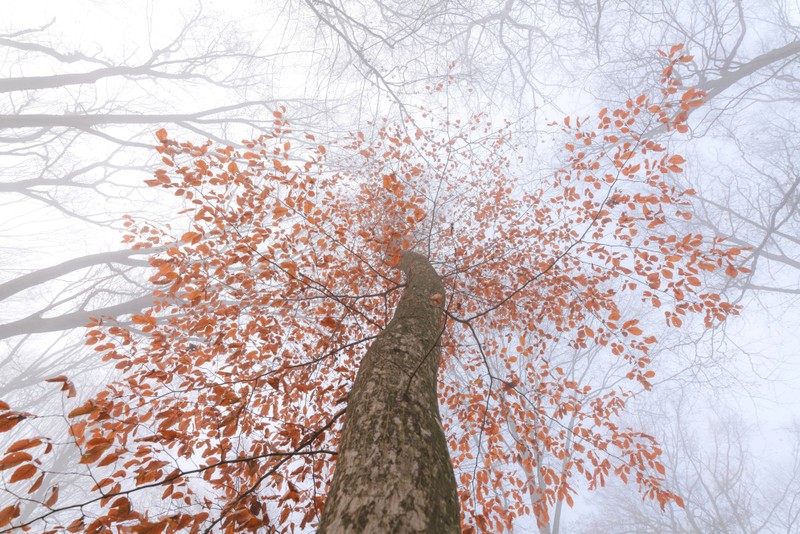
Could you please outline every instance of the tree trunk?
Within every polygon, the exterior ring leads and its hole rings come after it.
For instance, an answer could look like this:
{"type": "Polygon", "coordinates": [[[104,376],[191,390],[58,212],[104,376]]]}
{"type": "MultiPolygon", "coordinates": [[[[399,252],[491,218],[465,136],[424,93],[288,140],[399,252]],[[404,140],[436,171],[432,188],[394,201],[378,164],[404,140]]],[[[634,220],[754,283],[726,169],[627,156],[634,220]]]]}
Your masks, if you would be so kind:
{"type": "Polygon", "coordinates": [[[443,287],[439,277],[425,256],[407,251],[399,265],[406,275],[407,286],[392,320],[369,348],[361,364],[349,397],[336,468],[317,534],[364,533],[460,533],[460,514],[455,477],[441,424],[437,394],[437,377],[440,360],[440,339],[442,324],[442,304],[443,287]]]}

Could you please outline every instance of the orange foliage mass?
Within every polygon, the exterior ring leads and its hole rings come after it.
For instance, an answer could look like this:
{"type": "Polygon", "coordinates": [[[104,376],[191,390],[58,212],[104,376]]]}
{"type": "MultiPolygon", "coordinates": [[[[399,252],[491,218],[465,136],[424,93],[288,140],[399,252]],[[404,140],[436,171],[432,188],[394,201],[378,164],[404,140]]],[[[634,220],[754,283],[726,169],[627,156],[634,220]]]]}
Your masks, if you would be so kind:
{"type": "MultiPolygon", "coordinates": [[[[512,176],[513,138],[507,128],[496,130],[482,117],[429,127],[385,126],[373,140],[354,133],[337,146],[319,146],[312,135],[296,136],[281,110],[275,112],[274,132],[247,143],[247,150],[175,142],[162,130],[156,133],[165,166],[148,183],[186,199],[185,222],[162,228],[127,220],[133,247],[162,247],[152,259],[155,304],[126,323],[99,318],[90,325],[86,341],[123,376],[67,415],[80,460],[96,477],[95,493],[79,506],[52,490],[29,526],[57,511],[68,532],[99,532],[112,527],[131,532],[302,530],[316,525],[332,471],[348,391],[365,348],[387,323],[403,286],[395,266],[403,249],[425,252],[444,278],[446,314],[439,396],[460,491],[464,531],[508,532],[519,518],[532,515],[545,524],[557,502],[572,503],[577,478],[596,488],[612,476],[638,483],[644,496],[665,504],[682,501],[665,487],[659,447],[652,437],[617,424],[633,392],[653,387],[650,355],[658,336],[629,303],[641,302],[662,312],[667,327],[679,327],[686,316],[700,315],[708,327],[737,310],[719,295],[704,290],[703,272],[737,276],[739,249],[724,247],[721,239],[677,230],[690,215],[690,191],[679,189],[669,177],[682,171],[683,158],[643,135],[659,127],[684,131],[687,112],[703,100],[695,89],[678,95],[671,66],[686,59],[673,48],[658,104],[643,95],[614,110],[602,110],[596,119],[565,120],[563,129],[570,137],[564,167],[538,186],[512,176]],[[556,353],[584,354],[590,348],[626,371],[613,388],[554,364],[556,353]]],[[[51,453],[53,438],[42,437],[14,442],[0,461],[0,469],[15,469],[5,482],[21,491],[46,468],[39,458],[51,453]]],[[[7,431],[33,415],[14,412],[3,402],[0,431],[7,431]]],[[[21,513],[17,504],[0,511],[0,525],[7,526],[21,513]]],[[[56,377],[69,396],[75,391],[66,377],[56,377]]]]}

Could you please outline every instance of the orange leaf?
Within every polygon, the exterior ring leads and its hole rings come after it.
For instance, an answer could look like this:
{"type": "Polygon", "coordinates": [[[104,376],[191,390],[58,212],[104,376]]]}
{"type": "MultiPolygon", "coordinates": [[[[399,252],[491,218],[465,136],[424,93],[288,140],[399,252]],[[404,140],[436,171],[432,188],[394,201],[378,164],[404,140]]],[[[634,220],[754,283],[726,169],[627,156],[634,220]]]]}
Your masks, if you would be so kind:
{"type": "Polygon", "coordinates": [[[639,321],[637,320],[626,321],[623,325],[623,330],[627,330],[631,335],[640,335],[643,333],[642,329],[637,326],[639,321]]]}
{"type": "Polygon", "coordinates": [[[330,316],[325,316],[320,322],[321,326],[331,329],[335,329],[338,327],[338,323],[334,318],[330,316]]]}
{"type": "Polygon", "coordinates": [[[704,262],[699,262],[698,265],[701,269],[709,272],[713,272],[716,268],[716,265],[712,263],[704,262]]]}
{"type": "Polygon", "coordinates": [[[669,56],[671,57],[675,55],[678,52],[683,49],[684,45],[682,42],[681,44],[677,44],[671,47],[669,52],[669,56]]]}
{"type": "Polygon", "coordinates": [[[22,439],[17,441],[8,448],[7,451],[8,453],[20,451],[29,448],[37,446],[43,442],[40,438],[29,438],[27,439],[22,439]]]}
{"type": "Polygon", "coordinates": [[[45,382],[51,383],[60,382],[65,382],[69,379],[64,375],[60,375],[55,377],[51,378],[45,380],[45,382]]]}
{"type": "Polygon", "coordinates": [[[280,160],[273,158],[272,161],[274,167],[278,172],[283,173],[288,173],[292,169],[288,166],[283,164],[280,160]]]}
{"type": "Polygon", "coordinates": [[[280,263],[279,266],[283,269],[292,277],[296,277],[297,273],[297,264],[293,261],[287,260],[280,263]]]}
{"type": "Polygon", "coordinates": [[[41,486],[43,482],[45,477],[45,473],[42,472],[35,482],[34,482],[28,490],[28,494],[32,494],[36,492],[41,486]]]}
{"type": "Polygon", "coordinates": [[[74,418],[79,416],[88,414],[93,412],[98,408],[89,402],[87,403],[73,410],[68,414],[68,418],[74,418]]]}
{"type": "Polygon", "coordinates": [[[44,505],[48,507],[52,507],[56,502],[58,498],[59,490],[58,486],[53,486],[50,493],[49,497],[45,500],[44,505]]]}
{"type": "Polygon", "coordinates": [[[0,461],[0,470],[8,469],[16,466],[24,462],[28,462],[32,460],[31,454],[24,452],[14,452],[9,454],[0,461]]]}
{"type": "Polygon", "coordinates": [[[90,449],[83,453],[79,461],[80,464],[89,464],[95,462],[103,453],[108,447],[104,446],[98,446],[90,449]]]}
{"type": "Polygon", "coordinates": [[[202,234],[195,232],[190,231],[183,234],[180,241],[187,242],[193,244],[199,242],[202,237],[202,234]]]}
{"type": "Polygon", "coordinates": [[[36,474],[37,470],[36,466],[32,463],[28,463],[16,469],[9,480],[10,483],[14,483],[20,481],[30,478],[36,474]]]}
{"type": "MultiPolygon", "coordinates": [[[[66,376],[62,375],[56,377],[44,380],[47,382],[54,383],[62,383],[61,391],[67,391],[68,393],[67,397],[70,398],[76,396],[76,391],[74,385],[70,382],[66,376]]],[[[96,342],[96,338],[91,338],[88,339],[86,344],[92,344],[96,342]],[[94,342],[90,343],[91,339],[94,339],[94,342]]]]}
{"type": "Polygon", "coordinates": [[[0,415],[0,432],[5,432],[11,429],[19,423],[19,422],[27,417],[27,415],[22,413],[14,412],[8,412],[0,415]]]}
{"type": "Polygon", "coordinates": [[[291,511],[290,507],[287,506],[282,509],[279,520],[280,525],[281,524],[285,524],[291,511]]]}
{"type": "Polygon", "coordinates": [[[20,504],[18,503],[0,510],[0,527],[5,527],[15,518],[19,517],[20,513],[20,504]]]}

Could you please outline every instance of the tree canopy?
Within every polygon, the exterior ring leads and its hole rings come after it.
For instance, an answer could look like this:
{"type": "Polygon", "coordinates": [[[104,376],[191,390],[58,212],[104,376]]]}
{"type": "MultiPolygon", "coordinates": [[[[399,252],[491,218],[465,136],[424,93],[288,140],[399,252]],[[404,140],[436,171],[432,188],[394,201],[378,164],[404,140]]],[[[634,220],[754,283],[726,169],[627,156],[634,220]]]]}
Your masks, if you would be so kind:
{"type": "Polygon", "coordinates": [[[0,459],[7,491],[19,496],[36,494],[52,468],[49,459],[62,447],[80,451],[78,470],[94,485],[90,496],[67,494],[55,483],[21,523],[19,501],[0,511],[1,527],[97,532],[114,527],[135,531],[305,529],[316,526],[333,470],[349,390],[366,348],[388,323],[404,286],[397,267],[404,250],[425,255],[443,279],[444,293],[433,296],[445,308],[438,390],[445,431],[458,482],[464,530],[507,531],[520,521],[548,522],[556,506],[571,505],[578,480],[595,489],[612,477],[636,484],[643,496],[664,505],[683,502],[665,483],[661,448],[651,435],[619,424],[629,398],[653,385],[651,350],[660,336],[642,316],[646,308],[663,317],[663,328],[677,328],[696,315],[708,328],[739,310],[705,283],[712,277],[735,277],[748,270],[738,261],[744,249],[689,227],[691,190],[673,180],[686,161],[655,139],[654,132],[686,132],[689,113],[703,103],[705,92],[682,86],[674,71],[692,60],[677,45],[668,50],[659,92],[637,96],[588,118],[567,117],[559,125],[565,139],[562,164],[547,181],[535,182],[518,173],[519,150],[511,125],[495,126],[485,114],[452,121],[432,111],[378,124],[375,137],[357,131],[325,145],[309,133],[295,131],[286,108],[275,109],[271,130],[239,147],[175,140],[164,128],[155,133],[162,164],[147,184],[175,196],[182,205],[169,225],[129,217],[125,241],[135,251],[150,250],[152,304],[126,322],[100,316],[93,319],[86,334],[86,345],[121,372],[118,378],[74,407],[68,403],[77,393],[68,375],[48,379],[64,391],[68,438],[47,432],[50,417],[0,405],[0,431],[21,433],[0,459]],[[564,369],[553,356],[561,352],[600,362],[590,374],[581,364],[564,369]],[[596,371],[614,366],[625,369],[620,376],[596,371]]]}

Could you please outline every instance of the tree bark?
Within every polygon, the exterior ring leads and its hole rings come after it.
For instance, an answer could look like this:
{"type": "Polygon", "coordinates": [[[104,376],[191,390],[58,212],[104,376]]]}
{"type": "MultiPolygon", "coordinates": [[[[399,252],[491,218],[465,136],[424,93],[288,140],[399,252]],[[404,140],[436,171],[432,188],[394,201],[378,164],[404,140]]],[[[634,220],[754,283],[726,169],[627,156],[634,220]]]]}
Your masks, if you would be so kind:
{"type": "Polygon", "coordinates": [[[441,280],[425,256],[406,251],[400,264],[408,282],[393,318],[368,350],[361,364],[349,397],[336,468],[317,534],[364,533],[460,533],[460,514],[456,482],[440,418],[437,389],[444,293],[441,280]]]}

